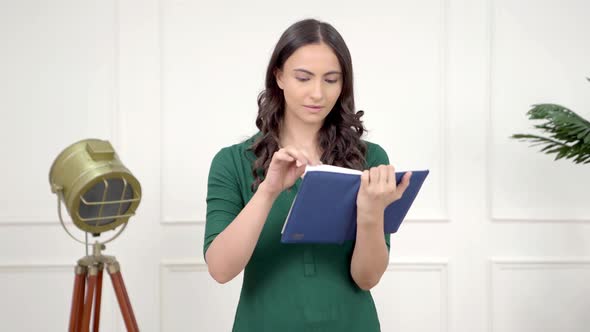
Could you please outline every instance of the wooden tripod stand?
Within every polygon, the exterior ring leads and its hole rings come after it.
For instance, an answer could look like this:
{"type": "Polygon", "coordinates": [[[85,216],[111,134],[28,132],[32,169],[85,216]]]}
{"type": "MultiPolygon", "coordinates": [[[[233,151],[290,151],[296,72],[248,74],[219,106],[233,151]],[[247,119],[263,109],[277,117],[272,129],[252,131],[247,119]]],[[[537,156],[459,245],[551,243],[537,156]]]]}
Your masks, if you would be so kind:
{"type": "Polygon", "coordinates": [[[103,256],[100,251],[105,248],[104,244],[96,242],[93,247],[93,254],[84,257],[78,260],[75,270],[75,278],[69,326],[69,332],[88,332],[90,327],[90,318],[94,303],[93,331],[98,332],[99,328],[103,270],[105,265],[110,276],[126,327],[127,331],[138,332],[139,330],[131,305],[122,277],[119,264],[114,256],[103,256]]]}

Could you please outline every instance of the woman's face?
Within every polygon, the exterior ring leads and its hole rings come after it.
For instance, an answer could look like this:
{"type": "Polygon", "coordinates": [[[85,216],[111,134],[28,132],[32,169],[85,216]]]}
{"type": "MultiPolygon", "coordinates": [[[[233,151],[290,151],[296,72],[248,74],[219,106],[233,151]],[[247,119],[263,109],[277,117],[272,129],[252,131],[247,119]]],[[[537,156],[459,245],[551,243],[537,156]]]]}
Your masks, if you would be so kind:
{"type": "Polygon", "coordinates": [[[285,99],[285,117],[287,121],[300,121],[307,124],[317,124],[321,125],[339,98],[342,88],[342,76],[339,61],[330,47],[325,44],[308,44],[297,49],[285,62],[282,70],[278,70],[275,74],[278,86],[283,90],[285,99]]]}

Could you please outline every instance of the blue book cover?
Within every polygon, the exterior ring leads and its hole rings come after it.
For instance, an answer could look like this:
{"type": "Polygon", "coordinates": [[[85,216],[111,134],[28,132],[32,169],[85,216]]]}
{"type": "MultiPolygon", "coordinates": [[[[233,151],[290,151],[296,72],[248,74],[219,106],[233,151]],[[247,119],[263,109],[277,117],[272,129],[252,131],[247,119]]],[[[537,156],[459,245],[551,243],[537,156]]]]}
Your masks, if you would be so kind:
{"type": "MultiPolygon", "coordinates": [[[[304,176],[283,227],[281,239],[281,243],[335,243],[340,244],[348,240],[354,240],[356,236],[356,200],[361,181],[361,171],[327,165],[307,166],[304,176]]],[[[413,170],[409,185],[401,198],[388,206],[384,213],[384,233],[396,233],[407,214],[430,170],[413,170]]],[[[398,185],[406,171],[396,173],[396,181],[398,185]]]]}

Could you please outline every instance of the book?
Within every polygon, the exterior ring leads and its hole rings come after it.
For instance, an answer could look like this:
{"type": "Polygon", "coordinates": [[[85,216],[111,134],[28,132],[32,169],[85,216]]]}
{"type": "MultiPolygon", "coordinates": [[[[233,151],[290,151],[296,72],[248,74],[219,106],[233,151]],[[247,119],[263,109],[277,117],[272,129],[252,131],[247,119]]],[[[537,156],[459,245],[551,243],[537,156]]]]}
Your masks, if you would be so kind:
{"type": "MultiPolygon", "coordinates": [[[[332,243],[341,244],[345,241],[356,239],[357,211],[356,201],[361,182],[362,171],[329,165],[320,165],[316,166],[307,166],[297,194],[281,230],[281,243],[332,243]]],[[[410,184],[400,199],[395,201],[385,208],[384,215],[384,234],[397,232],[403,220],[407,214],[430,170],[412,170],[410,184]]],[[[408,171],[396,171],[396,182],[399,186],[402,176],[408,171]]]]}

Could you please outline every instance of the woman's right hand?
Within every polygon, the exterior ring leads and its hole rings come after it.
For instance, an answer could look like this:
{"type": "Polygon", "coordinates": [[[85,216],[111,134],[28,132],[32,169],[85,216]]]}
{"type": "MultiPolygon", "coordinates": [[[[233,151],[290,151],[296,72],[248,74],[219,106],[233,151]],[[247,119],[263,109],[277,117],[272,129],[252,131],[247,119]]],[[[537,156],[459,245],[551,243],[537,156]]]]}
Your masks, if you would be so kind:
{"type": "Polygon", "coordinates": [[[274,196],[278,196],[282,191],[293,186],[297,179],[304,173],[306,165],[315,165],[319,164],[319,161],[313,160],[303,151],[293,147],[285,147],[275,152],[272,158],[264,180],[259,187],[274,196]]]}

